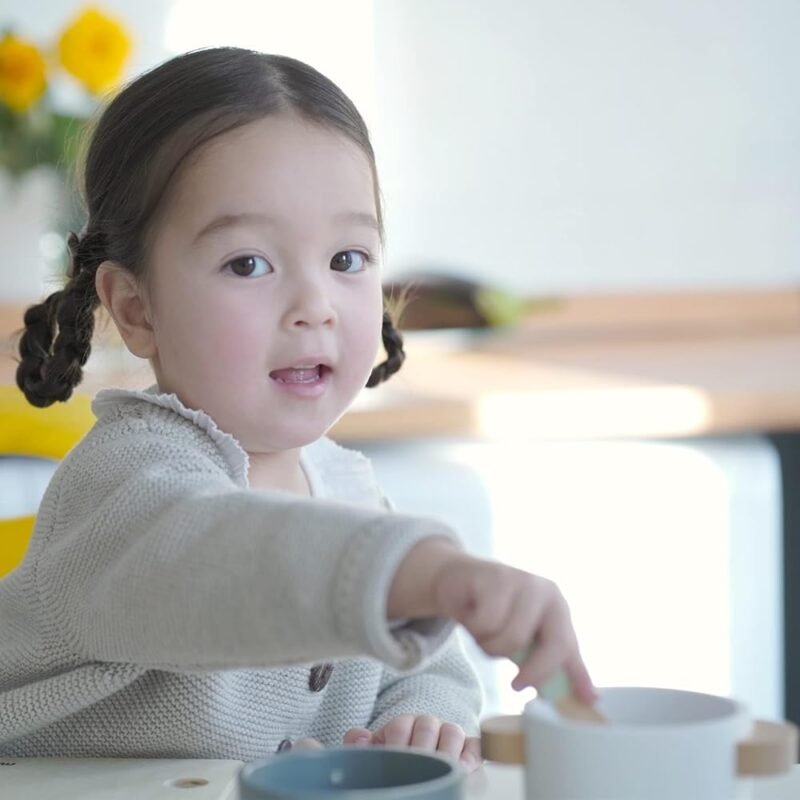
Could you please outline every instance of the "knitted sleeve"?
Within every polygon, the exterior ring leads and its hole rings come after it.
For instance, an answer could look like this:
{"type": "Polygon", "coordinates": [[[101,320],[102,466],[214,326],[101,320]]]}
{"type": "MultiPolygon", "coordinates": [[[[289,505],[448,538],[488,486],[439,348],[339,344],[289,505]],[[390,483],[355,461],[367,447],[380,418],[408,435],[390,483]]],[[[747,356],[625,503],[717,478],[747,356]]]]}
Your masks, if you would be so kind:
{"type": "Polygon", "coordinates": [[[432,519],[292,495],[237,487],[223,470],[203,454],[176,450],[164,436],[144,434],[97,445],[64,466],[40,507],[40,524],[31,553],[43,623],[80,659],[119,662],[177,671],[268,667],[362,655],[372,656],[399,670],[414,669],[442,646],[454,626],[447,619],[426,620],[390,629],[386,619],[386,597],[397,566],[416,542],[432,535],[455,537],[448,527],[432,519]]]}
{"type": "Polygon", "coordinates": [[[467,658],[458,636],[454,630],[444,648],[424,665],[417,668],[412,673],[401,673],[389,667],[384,667],[378,697],[368,726],[373,732],[379,729],[401,714],[429,714],[442,720],[460,725],[469,737],[479,735],[479,718],[483,702],[483,691],[475,670],[467,658]]]}

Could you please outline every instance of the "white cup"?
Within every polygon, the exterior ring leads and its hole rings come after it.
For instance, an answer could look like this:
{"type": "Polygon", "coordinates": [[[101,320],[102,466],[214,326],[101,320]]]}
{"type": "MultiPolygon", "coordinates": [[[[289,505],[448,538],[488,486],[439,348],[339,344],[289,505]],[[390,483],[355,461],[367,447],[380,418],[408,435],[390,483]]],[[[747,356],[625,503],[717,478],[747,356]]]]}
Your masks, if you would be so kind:
{"type": "Polygon", "coordinates": [[[563,718],[552,704],[538,698],[527,704],[521,717],[499,717],[482,723],[484,754],[490,760],[525,764],[526,800],[746,800],[752,783],[747,776],[783,773],[795,763],[797,751],[797,731],[792,725],[751,721],[748,711],[738,702],[722,697],[678,690],[624,687],[602,690],[596,708],[609,720],[608,724],[593,724],[563,718]]]}

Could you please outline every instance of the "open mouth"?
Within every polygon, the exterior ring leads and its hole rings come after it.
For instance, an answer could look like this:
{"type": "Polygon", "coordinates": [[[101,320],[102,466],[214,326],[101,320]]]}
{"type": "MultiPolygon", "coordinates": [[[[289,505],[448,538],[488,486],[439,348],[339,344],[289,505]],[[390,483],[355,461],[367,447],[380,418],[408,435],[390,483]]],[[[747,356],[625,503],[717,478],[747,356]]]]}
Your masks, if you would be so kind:
{"type": "Polygon", "coordinates": [[[322,364],[315,365],[301,365],[275,370],[269,373],[271,377],[279,383],[297,385],[310,385],[320,381],[331,371],[330,367],[322,364]]]}

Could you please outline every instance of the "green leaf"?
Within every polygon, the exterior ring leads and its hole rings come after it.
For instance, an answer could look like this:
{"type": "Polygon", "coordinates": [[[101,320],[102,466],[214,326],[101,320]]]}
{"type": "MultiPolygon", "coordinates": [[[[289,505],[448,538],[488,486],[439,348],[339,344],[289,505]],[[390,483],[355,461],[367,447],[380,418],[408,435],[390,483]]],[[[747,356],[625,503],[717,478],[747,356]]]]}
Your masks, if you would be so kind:
{"type": "Polygon", "coordinates": [[[554,298],[531,298],[519,296],[496,288],[481,288],[475,294],[475,305],[491,327],[503,327],[519,324],[524,318],[541,311],[551,310],[559,305],[559,300],[554,298]]]}
{"type": "Polygon", "coordinates": [[[52,140],[54,152],[57,156],[57,165],[65,169],[71,169],[76,160],[86,120],[78,117],[61,114],[53,114],[53,131],[52,140]]]}
{"type": "Polygon", "coordinates": [[[40,109],[33,113],[19,115],[0,105],[0,165],[17,176],[38,165],[51,165],[65,173],[73,167],[85,121],[83,118],[52,112],[42,114],[40,109]]]}

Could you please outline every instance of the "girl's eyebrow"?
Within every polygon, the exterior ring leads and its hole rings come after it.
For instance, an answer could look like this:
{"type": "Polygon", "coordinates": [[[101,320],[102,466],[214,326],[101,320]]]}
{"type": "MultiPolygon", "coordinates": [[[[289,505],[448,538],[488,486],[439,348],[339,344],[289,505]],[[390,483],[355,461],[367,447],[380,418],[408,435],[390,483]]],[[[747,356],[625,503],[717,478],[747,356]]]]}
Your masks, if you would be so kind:
{"type": "Polygon", "coordinates": [[[251,212],[245,212],[241,213],[233,213],[223,214],[214,218],[199,231],[193,239],[193,243],[223,228],[239,226],[253,223],[270,224],[274,224],[274,220],[267,216],[259,213],[251,212]]]}
{"type": "Polygon", "coordinates": [[[379,232],[379,226],[376,218],[373,213],[350,211],[340,213],[334,217],[334,222],[338,224],[352,224],[359,225],[371,228],[379,232]]]}
{"type": "MultiPolygon", "coordinates": [[[[256,212],[243,212],[223,214],[215,218],[201,229],[194,237],[193,244],[204,237],[224,228],[256,223],[276,226],[280,225],[280,221],[274,217],[256,212]]],[[[348,211],[337,214],[333,218],[334,224],[352,224],[371,228],[379,232],[379,225],[374,214],[368,212],[348,211]]]]}

